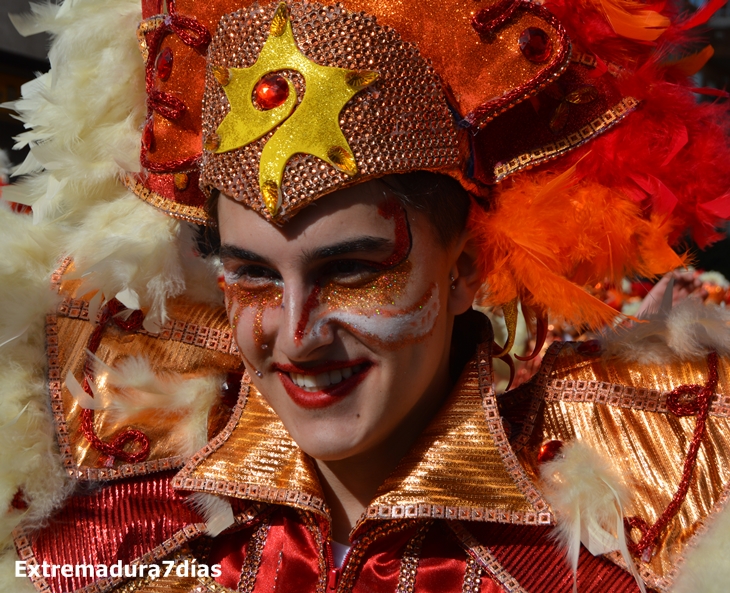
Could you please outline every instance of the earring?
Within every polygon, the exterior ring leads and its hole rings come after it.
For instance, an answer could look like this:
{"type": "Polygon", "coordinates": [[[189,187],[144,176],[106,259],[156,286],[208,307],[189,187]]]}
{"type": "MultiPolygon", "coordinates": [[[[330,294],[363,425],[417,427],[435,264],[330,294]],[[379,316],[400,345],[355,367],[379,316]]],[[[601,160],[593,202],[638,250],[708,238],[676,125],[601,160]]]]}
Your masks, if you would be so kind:
{"type": "Polygon", "coordinates": [[[456,278],[452,275],[450,275],[451,286],[451,290],[455,290],[456,286],[455,285],[456,278]]]}

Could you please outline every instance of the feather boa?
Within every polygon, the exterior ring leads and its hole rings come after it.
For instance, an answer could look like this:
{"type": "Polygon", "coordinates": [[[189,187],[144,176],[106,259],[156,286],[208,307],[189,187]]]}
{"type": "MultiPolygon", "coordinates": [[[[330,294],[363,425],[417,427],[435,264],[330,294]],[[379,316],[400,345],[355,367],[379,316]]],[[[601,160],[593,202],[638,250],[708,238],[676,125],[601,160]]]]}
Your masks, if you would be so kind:
{"type": "MultiPolygon", "coordinates": [[[[6,187],[4,199],[32,206],[34,223],[51,223],[60,231],[55,247],[55,258],[73,257],[77,276],[83,276],[82,294],[100,290],[106,300],[118,295],[146,310],[146,328],[152,331],[166,320],[166,300],[184,293],[191,275],[205,274],[208,286],[215,287],[215,269],[199,263],[190,265],[192,237],[185,224],[160,213],[134,196],[119,182],[124,173],[139,171],[139,147],[146,110],[143,63],[135,33],[142,14],[138,0],[73,0],[60,5],[32,5],[33,16],[13,16],[14,25],[25,35],[47,30],[55,37],[49,55],[52,70],[24,86],[22,98],[11,105],[29,129],[18,137],[18,147],[30,146],[30,154],[14,175],[30,175],[15,186],[6,187]]],[[[213,290],[200,290],[201,283],[193,281],[192,295],[220,303],[223,298],[213,290]]]]}
{"type": "MultiPolygon", "coordinates": [[[[57,449],[55,431],[48,406],[45,378],[45,314],[57,304],[57,297],[50,289],[50,275],[56,263],[52,257],[54,233],[47,225],[33,225],[30,217],[16,214],[7,209],[0,209],[0,252],[4,254],[0,262],[0,337],[0,416],[3,422],[0,431],[0,508],[4,509],[0,524],[0,568],[11,566],[6,556],[15,558],[11,532],[22,521],[28,525],[38,525],[60,505],[72,486],[66,474],[57,449]],[[10,504],[19,493],[28,509],[15,510],[10,504]]],[[[0,582],[13,584],[16,580],[11,573],[0,575],[0,582]]]]}

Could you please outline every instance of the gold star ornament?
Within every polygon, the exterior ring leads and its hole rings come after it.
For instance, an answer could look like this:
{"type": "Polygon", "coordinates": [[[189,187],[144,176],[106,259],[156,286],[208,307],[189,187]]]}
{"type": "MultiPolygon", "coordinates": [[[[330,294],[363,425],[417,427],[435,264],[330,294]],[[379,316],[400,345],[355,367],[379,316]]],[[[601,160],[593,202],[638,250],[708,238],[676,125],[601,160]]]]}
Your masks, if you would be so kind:
{"type": "Polygon", "coordinates": [[[259,181],[265,204],[272,217],[276,216],[282,202],[282,181],[286,164],[294,154],[303,153],[314,155],[350,176],[356,175],[358,170],[353,153],[339,126],[339,114],[347,102],[356,94],[377,80],[379,74],[374,71],[351,70],[320,65],[307,58],[297,47],[294,37],[288,7],[283,3],[278,6],[270,26],[270,33],[255,64],[248,68],[231,68],[213,67],[213,73],[223,88],[230,105],[230,110],[217,129],[218,145],[205,147],[219,154],[248,145],[280,126],[266,143],[260,158],[259,181]],[[305,92],[298,105],[296,87],[283,74],[287,69],[301,73],[305,82],[305,92]],[[269,91],[271,87],[265,87],[273,79],[274,99],[256,102],[257,94],[269,91]]]}

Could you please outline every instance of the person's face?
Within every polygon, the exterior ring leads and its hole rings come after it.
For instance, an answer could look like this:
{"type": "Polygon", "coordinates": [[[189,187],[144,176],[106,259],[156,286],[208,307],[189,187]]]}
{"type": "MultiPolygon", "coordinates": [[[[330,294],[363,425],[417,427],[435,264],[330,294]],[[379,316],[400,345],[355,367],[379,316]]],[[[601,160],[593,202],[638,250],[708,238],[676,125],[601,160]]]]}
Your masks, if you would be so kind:
{"type": "Polygon", "coordinates": [[[218,209],[228,312],[240,351],[253,381],[303,450],[318,460],[338,460],[367,452],[390,438],[410,433],[409,427],[434,410],[448,390],[448,357],[453,316],[469,308],[474,291],[459,277],[465,239],[458,239],[450,249],[440,246],[425,214],[403,208],[377,180],[346,189],[318,200],[281,227],[270,224],[253,211],[222,195],[218,209]]]}

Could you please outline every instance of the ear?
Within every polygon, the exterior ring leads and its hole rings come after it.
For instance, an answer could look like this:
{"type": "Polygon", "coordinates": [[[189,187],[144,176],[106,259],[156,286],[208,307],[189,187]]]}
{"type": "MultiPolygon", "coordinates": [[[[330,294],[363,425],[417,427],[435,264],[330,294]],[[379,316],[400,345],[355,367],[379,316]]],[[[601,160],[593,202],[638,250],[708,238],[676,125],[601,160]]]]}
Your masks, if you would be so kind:
{"type": "Polygon", "coordinates": [[[454,262],[451,268],[451,277],[455,278],[451,284],[448,303],[448,312],[454,315],[458,315],[465,312],[471,307],[477,292],[482,284],[477,261],[478,252],[474,242],[467,230],[462,235],[456,244],[454,252],[454,262]]]}

